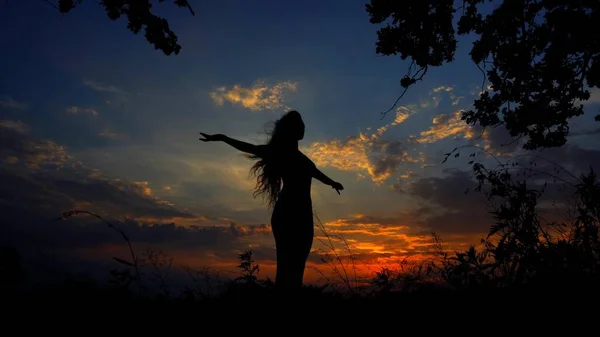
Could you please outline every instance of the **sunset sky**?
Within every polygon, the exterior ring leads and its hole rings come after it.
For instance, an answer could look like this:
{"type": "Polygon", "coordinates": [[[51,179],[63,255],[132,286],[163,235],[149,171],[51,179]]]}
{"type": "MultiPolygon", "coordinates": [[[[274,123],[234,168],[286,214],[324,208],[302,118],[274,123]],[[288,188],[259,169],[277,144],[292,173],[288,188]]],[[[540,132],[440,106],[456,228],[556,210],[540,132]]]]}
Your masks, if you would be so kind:
{"type": "MultiPolygon", "coordinates": [[[[479,241],[491,224],[481,195],[463,192],[474,185],[466,158],[453,159],[441,165],[445,153],[460,145],[477,144],[507,160],[519,151],[519,143],[503,146],[510,141],[502,129],[483,134],[460,121],[460,110],[469,108],[482,88],[482,74],[469,59],[470,39],[461,39],[455,63],[429,71],[424,81],[411,88],[395,109],[382,119],[380,113],[391,107],[401,90],[400,79],[407,69],[408,62],[375,54],[376,26],[370,23],[362,1],[192,1],[196,16],[167,2],[157,5],[157,13],[168,19],[182,46],[181,54],[167,56],[127,29],[125,20],[110,21],[100,6],[89,0],[63,17],[42,0],[0,1],[0,36],[2,43],[0,82],[0,205],[3,219],[1,243],[19,247],[28,261],[52,261],[69,270],[96,271],[118,266],[111,256],[127,258],[125,242],[100,221],[81,215],[64,222],[49,221],[72,208],[93,211],[109,219],[127,219],[122,225],[139,253],[150,247],[172,255],[175,266],[212,267],[224,273],[235,272],[237,253],[250,247],[261,268],[260,277],[273,277],[275,253],[267,205],[252,196],[254,182],[248,171],[253,163],[224,143],[200,143],[197,132],[220,133],[257,144],[266,141],[265,127],[290,108],[301,112],[307,127],[301,149],[329,176],[346,187],[341,194],[313,179],[313,205],[328,233],[343,236],[355,258],[359,275],[368,276],[383,266],[395,266],[405,258],[419,259],[431,252],[429,232],[435,231],[454,249],[479,241]]],[[[548,157],[584,170],[590,161],[598,163],[597,123],[591,122],[600,107],[600,95],[596,90],[586,105],[587,114],[572,121],[573,135],[565,148],[548,152],[548,157]]],[[[316,268],[330,277],[332,269],[322,262],[324,233],[318,230],[306,277],[312,283],[322,280],[316,268]]],[[[337,247],[346,254],[339,239],[333,238],[337,247]]]]}

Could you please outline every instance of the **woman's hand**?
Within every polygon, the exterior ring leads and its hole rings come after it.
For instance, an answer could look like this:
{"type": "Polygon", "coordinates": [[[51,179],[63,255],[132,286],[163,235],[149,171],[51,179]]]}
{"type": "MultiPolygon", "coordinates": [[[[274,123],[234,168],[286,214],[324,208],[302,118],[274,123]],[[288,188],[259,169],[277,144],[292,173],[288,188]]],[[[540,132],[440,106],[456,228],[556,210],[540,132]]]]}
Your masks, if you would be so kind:
{"type": "Polygon", "coordinates": [[[341,193],[339,192],[345,188],[339,183],[339,182],[335,182],[331,185],[332,187],[332,188],[336,190],[339,195],[341,193]]]}
{"type": "Polygon", "coordinates": [[[211,135],[200,132],[199,133],[200,135],[204,137],[205,138],[199,138],[199,140],[206,142],[217,141],[221,141],[224,139],[224,135],[220,134],[215,134],[211,135]]]}

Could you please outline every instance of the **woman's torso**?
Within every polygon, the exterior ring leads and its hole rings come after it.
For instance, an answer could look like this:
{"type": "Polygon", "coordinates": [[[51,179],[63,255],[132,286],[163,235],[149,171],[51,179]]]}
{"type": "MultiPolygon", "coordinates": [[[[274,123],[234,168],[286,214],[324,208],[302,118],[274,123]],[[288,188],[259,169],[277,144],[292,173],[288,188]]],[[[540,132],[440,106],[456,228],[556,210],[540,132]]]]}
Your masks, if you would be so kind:
{"type": "Polygon", "coordinates": [[[300,151],[298,150],[281,157],[278,166],[282,178],[283,184],[277,203],[289,202],[295,204],[307,204],[312,206],[311,195],[311,186],[314,167],[314,163],[300,151]]]}

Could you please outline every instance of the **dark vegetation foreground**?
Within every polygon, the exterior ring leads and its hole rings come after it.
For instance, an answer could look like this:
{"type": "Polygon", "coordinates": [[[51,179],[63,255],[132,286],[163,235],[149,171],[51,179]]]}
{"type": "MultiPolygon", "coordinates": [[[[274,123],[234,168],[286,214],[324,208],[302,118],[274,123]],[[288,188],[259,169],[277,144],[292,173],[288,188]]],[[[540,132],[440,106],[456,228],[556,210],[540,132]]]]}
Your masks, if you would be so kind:
{"type": "Polygon", "coordinates": [[[562,283],[545,287],[534,285],[511,289],[456,290],[428,287],[410,292],[380,292],[368,295],[362,294],[351,295],[327,292],[307,287],[297,294],[279,294],[273,288],[245,285],[233,286],[224,293],[209,299],[174,298],[170,299],[141,297],[127,292],[75,282],[24,294],[10,294],[3,300],[5,328],[13,326],[35,331],[79,331],[83,325],[96,329],[132,329],[138,332],[152,332],[156,329],[186,329],[201,326],[205,329],[225,329],[229,331],[260,329],[260,324],[284,324],[291,321],[300,324],[294,331],[311,330],[311,324],[324,325],[323,329],[352,332],[359,328],[387,330],[387,325],[419,326],[432,330],[442,329],[448,331],[459,330],[472,323],[472,329],[479,325],[497,325],[496,331],[519,327],[563,329],[584,329],[579,323],[596,321],[600,313],[598,306],[600,296],[597,280],[594,284],[576,284],[562,283]],[[36,324],[22,326],[24,317],[35,318],[36,324]]]}

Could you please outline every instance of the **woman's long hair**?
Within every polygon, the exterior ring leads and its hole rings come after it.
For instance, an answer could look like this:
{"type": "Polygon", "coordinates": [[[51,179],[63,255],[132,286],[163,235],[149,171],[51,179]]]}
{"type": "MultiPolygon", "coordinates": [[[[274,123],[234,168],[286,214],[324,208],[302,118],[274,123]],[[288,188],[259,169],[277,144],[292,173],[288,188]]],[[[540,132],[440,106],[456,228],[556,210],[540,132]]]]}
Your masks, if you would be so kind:
{"type": "Polygon", "coordinates": [[[257,179],[253,195],[255,197],[262,195],[264,199],[267,199],[269,207],[273,207],[276,202],[281,190],[282,180],[280,167],[280,163],[285,157],[285,153],[291,149],[288,146],[291,141],[297,141],[297,139],[292,139],[295,135],[295,123],[302,123],[302,119],[297,111],[292,110],[288,112],[279,119],[275,121],[272,131],[267,131],[268,136],[268,140],[263,152],[259,155],[250,155],[249,158],[257,160],[251,168],[250,173],[254,175],[257,179]]]}

